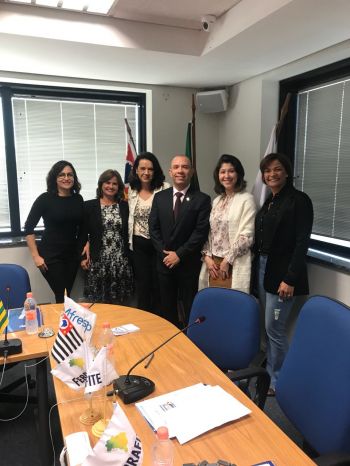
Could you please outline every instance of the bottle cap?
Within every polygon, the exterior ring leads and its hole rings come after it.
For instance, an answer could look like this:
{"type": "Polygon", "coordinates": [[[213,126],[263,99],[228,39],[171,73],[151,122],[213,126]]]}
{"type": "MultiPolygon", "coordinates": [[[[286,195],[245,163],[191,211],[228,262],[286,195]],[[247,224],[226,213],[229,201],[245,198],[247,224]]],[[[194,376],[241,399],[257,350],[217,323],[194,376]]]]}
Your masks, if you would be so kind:
{"type": "Polygon", "coordinates": [[[33,297],[33,293],[31,292],[27,292],[26,297],[28,298],[32,298],[33,297]]]}
{"type": "Polygon", "coordinates": [[[110,328],[110,323],[108,322],[104,322],[102,326],[104,328],[102,329],[110,328]]]}
{"type": "Polygon", "coordinates": [[[162,426],[157,429],[157,436],[159,440],[167,440],[169,438],[169,434],[168,429],[166,426],[162,426]]]}

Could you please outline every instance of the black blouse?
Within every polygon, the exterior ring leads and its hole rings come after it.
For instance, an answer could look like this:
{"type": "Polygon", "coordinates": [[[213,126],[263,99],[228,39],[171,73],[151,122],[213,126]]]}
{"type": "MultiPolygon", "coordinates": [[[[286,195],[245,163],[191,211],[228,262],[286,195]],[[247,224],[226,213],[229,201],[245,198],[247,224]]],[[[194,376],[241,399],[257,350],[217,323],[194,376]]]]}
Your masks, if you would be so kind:
{"type": "Polygon", "coordinates": [[[61,254],[77,253],[77,239],[83,220],[83,197],[79,194],[74,194],[71,196],[63,197],[56,194],[45,192],[36,199],[31,209],[25,224],[25,235],[34,234],[34,230],[41,218],[43,218],[44,224],[44,231],[42,235],[42,239],[38,247],[39,253],[47,260],[61,254]]]}

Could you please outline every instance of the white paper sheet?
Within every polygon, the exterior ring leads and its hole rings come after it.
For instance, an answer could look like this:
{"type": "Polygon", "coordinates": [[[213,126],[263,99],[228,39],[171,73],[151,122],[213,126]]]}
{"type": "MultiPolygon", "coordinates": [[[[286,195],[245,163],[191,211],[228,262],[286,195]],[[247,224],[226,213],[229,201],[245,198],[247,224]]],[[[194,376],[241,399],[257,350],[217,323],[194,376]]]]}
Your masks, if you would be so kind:
{"type": "Polygon", "coordinates": [[[180,445],[214,428],[242,417],[250,413],[250,410],[220,387],[201,384],[197,384],[192,386],[150,399],[136,404],[141,413],[155,430],[160,426],[164,425],[168,427],[170,437],[177,437],[180,445]]]}
{"type": "Polygon", "coordinates": [[[133,324],[125,324],[125,325],[117,327],[112,328],[112,331],[115,336],[119,336],[138,331],[140,328],[133,324]]]}

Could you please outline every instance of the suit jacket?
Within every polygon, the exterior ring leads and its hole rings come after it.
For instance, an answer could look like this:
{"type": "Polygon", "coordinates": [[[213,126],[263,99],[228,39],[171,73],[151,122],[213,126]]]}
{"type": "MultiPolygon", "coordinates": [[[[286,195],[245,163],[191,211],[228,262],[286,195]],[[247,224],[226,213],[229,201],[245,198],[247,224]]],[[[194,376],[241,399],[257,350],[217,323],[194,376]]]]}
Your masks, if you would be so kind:
{"type": "Polygon", "coordinates": [[[211,207],[210,197],[199,191],[188,190],[181,206],[176,222],[175,223],[173,212],[173,188],[170,188],[155,194],[149,220],[149,226],[151,239],[158,254],[159,262],[158,264],[163,272],[172,272],[166,267],[162,265],[164,255],[163,250],[168,250],[175,251],[180,259],[180,266],[189,273],[198,268],[198,261],[200,260],[201,250],[208,236],[209,228],[209,218],[211,207]]]}
{"type": "MultiPolygon", "coordinates": [[[[274,219],[269,232],[269,251],[266,266],[264,281],[264,287],[267,292],[276,294],[281,281],[295,287],[294,291],[294,295],[304,295],[309,293],[308,279],[307,274],[306,258],[313,221],[313,207],[310,198],[304,193],[295,189],[293,186],[285,186],[280,193],[281,198],[279,202],[278,207],[273,213],[274,219]]],[[[259,243],[261,219],[273,197],[271,195],[256,216],[255,229],[256,234],[255,252],[259,255],[259,243]]]]}
{"type": "MultiPolygon", "coordinates": [[[[100,199],[93,199],[85,202],[84,205],[84,221],[81,235],[80,235],[79,240],[80,252],[88,239],[90,243],[90,255],[93,260],[97,260],[98,259],[102,244],[102,234],[103,230],[102,221],[100,199]]],[[[125,254],[128,254],[128,217],[129,211],[127,202],[123,200],[119,200],[119,207],[122,223],[122,232],[125,254]]]]}

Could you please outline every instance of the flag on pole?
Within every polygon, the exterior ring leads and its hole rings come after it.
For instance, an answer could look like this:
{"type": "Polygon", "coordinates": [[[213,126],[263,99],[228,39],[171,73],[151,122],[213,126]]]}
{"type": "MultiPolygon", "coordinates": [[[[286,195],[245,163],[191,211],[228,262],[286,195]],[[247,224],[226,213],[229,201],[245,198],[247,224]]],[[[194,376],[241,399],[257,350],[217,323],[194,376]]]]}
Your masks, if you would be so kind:
{"type": "Polygon", "coordinates": [[[108,385],[115,379],[119,377],[108,357],[108,347],[102,347],[97,355],[94,360],[87,369],[86,380],[85,393],[91,393],[97,391],[103,387],[108,385]]]}
{"type": "MultiPolygon", "coordinates": [[[[264,157],[269,154],[277,152],[277,146],[278,138],[280,133],[289,108],[289,104],[292,97],[292,93],[287,93],[283,104],[280,112],[280,116],[278,121],[273,127],[271,132],[270,139],[265,152],[264,157]]],[[[260,171],[259,171],[256,178],[252,191],[257,207],[262,207],[270,192],[266,185],[263,183],[262,178],[260,171]]]]}
{"type": "MultiPolygon", "coordinates": [[[[264,184],[262,180],[262,176],[260,170],[259,170],[253,187],[252,192],[255,202],[258,207],[262,207],[270,192],[268,187],[264,184]]],[[[274,125],[274,126],[271,132],[270,138],[269,142],[265,151],[264,157],[269,154],[276,152],[277,148],[277,135],[276,131],[277,129],[278,123],[274,125]]]]}
{"type": "Polygon", "coordinates": [[[87,381],[87,369],[92,362],[93,358],[92,351],[84,341],[70,356],[60,363],[55,368],[51,370],[51,373],[65,383],[70,389],[77,390],[84,389],[87,381]]]}
{"type": "Polygon", "coordinates": [[[129,184],[129,176],[137,155],[136,154],[136,149],[134,141],[132,134],[131,129],[126,118],[125,117],[125,121],[127,132],[127,145],[125,165],[124,179],[125,191],[125,196],[127,199],[129,184]]]}
{"type": "Polygon", "coordinates": [[[83,343],[83,339],[71,321],[65,313],[64,313],[61,319],[55,342],[51,350],[51,353],[56,362],[60,363],[62,362],[76,351],[83,343]]]}
{"type": "Polygon", "coordinates": [[[193,175],[191,179],[191,183],[190,185],[192,190],[199,191],[200,189],[198,177],[196,169],[197,168],[193,166],[192,145],[192,124],[190,121],[187,126],[186,144],[185,149],[185,154],[191,161],[191,163],[194,169],[194,171],[193,175]]]}
{"type": "Polygon", "coordinates": [[[97,315],[85,307],[77,303],[72,299],[66,296],[65,295],[64,302],[64,309],[66,315],[74,325],[82,339],[88,343],[90,342],[95,324],[97,315]]]}
{"type": "Polygon", "coordinates": [[[7,310],[4,307],[2,300],[0,300],[0,334],[2,334],[4,330],[5,330],[9,323],[7,310]]]}
{"type": "Polygon", "coordinates": [[[118,403],[114,403],[114,408],[113,415],[108,425],[100,439],[96,444],[93,450],[93,453],[88,455],[84,462],[83,460],[82,466],[98,466],[103,465],[124,466],[128,465],[141,466],[143,461],[143,450],[141,441],[137,436],[127,417],[121,408],[118,403]]]}

